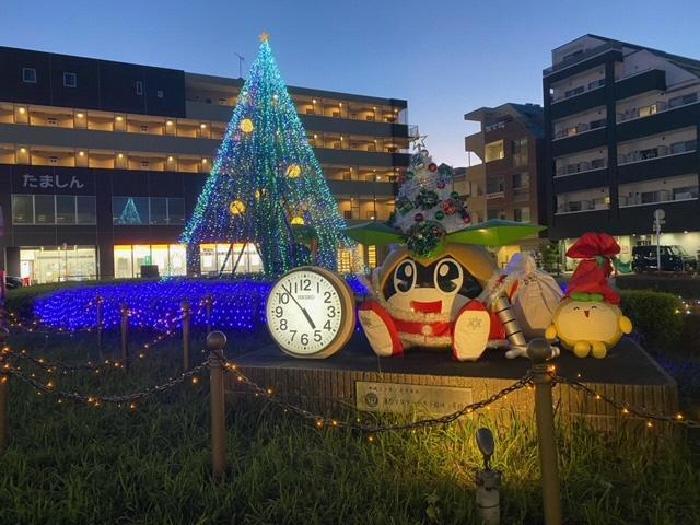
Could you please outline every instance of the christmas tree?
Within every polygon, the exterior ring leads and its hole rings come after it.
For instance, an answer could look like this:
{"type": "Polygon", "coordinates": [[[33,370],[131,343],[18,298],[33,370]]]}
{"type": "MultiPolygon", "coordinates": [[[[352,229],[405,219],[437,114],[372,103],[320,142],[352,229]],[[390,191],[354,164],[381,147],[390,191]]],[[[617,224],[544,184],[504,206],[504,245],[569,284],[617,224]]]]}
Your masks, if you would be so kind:
{"type": "Polygon", "coordinates": [[[116,224],[142,224],[141,218],[135,203],[132,198],[128,198],[124,208],[121,212],[116,224]]]}
{"type": "Polygon", "coordinates": [[[346,227],[307,137],[272,53],[267,36],[263,33],[258,55],[243,86],[210,174],[200,196],[195,210],[184,231],[182,239],[188,246],[188,257],[193,262],[199,260],[198,243],[254,243],[260,255],[267,275],[278,275],[299,264],[314,264],[331,269],[337,267],[337,248],[348,243],[344,232],[346,227]]]}

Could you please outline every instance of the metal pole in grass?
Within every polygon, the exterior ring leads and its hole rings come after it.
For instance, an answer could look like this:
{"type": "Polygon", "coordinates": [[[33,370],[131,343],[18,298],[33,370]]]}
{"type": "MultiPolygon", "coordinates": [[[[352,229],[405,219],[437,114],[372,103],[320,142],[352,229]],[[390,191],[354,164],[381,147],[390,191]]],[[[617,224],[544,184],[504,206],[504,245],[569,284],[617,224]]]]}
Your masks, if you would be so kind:
{"type": "Polygon", "coordinates": [[[128,368],[128,342],[129,310],[127,304],[120,304],[120,333],[121,355],[121,359],[125,368],[128,368]]]}
{"type": "Polygon", "coordinates": [[[6,347],[7,338],[9,334],[9,330],[6,324],[5,295],[5,278],[4,271],[0,271],[0,453],[5,449],[9,441],[9,389],[10,385],[9,381],[10,377],[5,371],[5,358],[9,353],[9,348],[6,347]]]}
{"type": "Polygon", "coordinates": [[[535,338],[528,344],[527,353],[533,364],[532,369],[535,388],[535,409],[543,494],[545,525],[559,525],[562,521],[559,475],[557,457],[557,448],[554,433],[554,422],[552,402],[552,379],[548,371],[547,360],[552,357],[552,350],[548,342],[542,338],[535,338]]]}
{"type": "Polygon", "coordinates": [[[478,471],[476,477],[476,501],[481,525],[500,525],[500,490],[502,473],[498,470],[492,469],[490,464],[491,458],[494,452],[494,441],[492,432],[486,428],[479,428],[476,435],[477,445],[484,459],[484,468],[478,471]]]}
{"type": "MultiPolygon", "coordinates": [[[[4,451],[9,442],[9,398],[10,378],[9,374],[4,373],[2,369],[0,369],[0,452],[4,451]]],[[[0,361],[0,365],[3,365],[2,361],[0,361]]]]}
{"type": "Polygon", "coordinates": [[[99,355],[100,362],[103,360],[103,335],[104,323],[103,310],[104,300],[102,296],[98,295],[95,299],[96,303],[96,328],[97,344],[99,355]]]}
{"type": "Polygon", "coordinates": [[[210,333],[206,340],[209,352],[208,365],[210,373],[210,398],[212,473],[214,478],[218,480],[223,479],[225,468],[225,421],[224,390],[223,351],[226,344],[226,338],[223,332],[217,330],[210,333]]]}
{"type": "Polygon", "coordinates": [[[182,304],[182,326],[183,348],[183,365],[184,371],[189,370],[189,359],[190,337],[190,305],[188,300],[184,300],[182,304]]]}

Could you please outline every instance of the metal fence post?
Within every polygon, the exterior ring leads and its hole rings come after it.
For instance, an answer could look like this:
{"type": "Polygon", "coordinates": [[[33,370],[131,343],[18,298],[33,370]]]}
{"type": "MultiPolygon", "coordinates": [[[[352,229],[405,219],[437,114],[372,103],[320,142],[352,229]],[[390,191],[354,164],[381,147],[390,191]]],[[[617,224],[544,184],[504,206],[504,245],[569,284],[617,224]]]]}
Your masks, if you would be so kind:
{"type": "Polygon", "coordinates": [[[211,331],[211,322],[213,302],[213,298],[211,294],[208,294],[205,299],[206,317],[206,330],[208,335],[211,331]]]}
{"type": "Polygon", "coordinates": [[[226,462],[225,437],[224,377],[223,364],[223,350],[226,344],[226,338],[222,331],[213,331],[207,337],[207,347],[209,351],[208,365],[210,372],[210,396],[211,432],[212,475],[215,479],[221,480],[224,476],[226,462]]]}
{"type": "Polygon", "coordinates": [[[104,360],[103,359],[103,336],[104,322],[103,311],[104,301],[103,297],[98,295],[95,299],[96,303],[96,330],[98,353],[100,361],[104,360]]]}
{"type": "Polygon", "coordinates": [[[120,314],[121,358],[124,367],[128,368],[129,364],[128,362],[129,358],[128,351],[128,338],[129,316],[129,310],[127,304],[120,304],[120,314]]]}
{"type": "Polygon", "coordinates": [[[182,326],[183,348],[183,365],[184,371],[190,370],[189,369],[190,329],[190,304],[186,299],[182,304],[182,326]]]}
{"type": "Polygon", "coordinates": [[[562,518],[557,448],[554,433],[554,422],[552,402],[552,379],[548,371],[547,360],[552,357],[552,350],[548,342],[543,337],[531,340],[527,348],[528,356],[533,364],[532,368],[535,387],[535,405],[536,419],[543,494],[545,525],[558,525],[562,523],[562,518]]]}

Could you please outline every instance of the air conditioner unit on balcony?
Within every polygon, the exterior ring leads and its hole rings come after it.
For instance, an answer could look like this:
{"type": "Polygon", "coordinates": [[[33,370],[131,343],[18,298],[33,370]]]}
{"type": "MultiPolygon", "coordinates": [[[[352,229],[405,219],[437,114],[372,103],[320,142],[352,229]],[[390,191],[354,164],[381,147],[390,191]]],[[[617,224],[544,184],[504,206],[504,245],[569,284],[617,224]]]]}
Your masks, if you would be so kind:
{"type": "Polygon", "coordinates": [[[656,148],[658,157],[659,156],[664,156],[668,154],[668,146],[666,145],[658,145],[656,148]]]}
{"type": "Polygon", "coordinates": [[[658,190],[657,194],[658,201],[663,202],[663,201],[667,201],[671,199],[671,191],[667,189],[661,189],[663,190],[658,190]]]}
{"type": "Polygon", "coordinates": [[[52,126],[58,126],[58,121],[56,118],[50,117],[48,118],[47,119],[47,125],[52,126]]]}

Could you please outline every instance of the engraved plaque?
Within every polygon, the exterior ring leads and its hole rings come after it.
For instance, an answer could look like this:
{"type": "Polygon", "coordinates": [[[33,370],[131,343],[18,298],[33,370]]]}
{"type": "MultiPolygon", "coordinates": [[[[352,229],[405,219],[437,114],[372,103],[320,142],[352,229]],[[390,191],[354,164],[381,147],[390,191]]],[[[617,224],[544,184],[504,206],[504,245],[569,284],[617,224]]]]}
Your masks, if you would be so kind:
{"type": "Polygon", "coordinates": [[[359,410],[367,411],[438,416],[445,415],[456,411],[473,402],[472,389],[463,387],[421,385],[356,381],[355,385],[356,395],[356,405],[359,410]]]}

